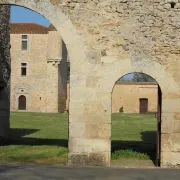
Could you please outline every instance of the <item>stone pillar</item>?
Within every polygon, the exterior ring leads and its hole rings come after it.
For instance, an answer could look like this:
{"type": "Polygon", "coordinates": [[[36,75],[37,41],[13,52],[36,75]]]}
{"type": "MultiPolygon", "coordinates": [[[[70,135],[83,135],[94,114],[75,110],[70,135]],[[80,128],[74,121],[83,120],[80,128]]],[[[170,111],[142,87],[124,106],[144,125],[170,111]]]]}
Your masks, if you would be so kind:
{"type": "Polygon", "coordinates": [[[97,78],[94,72],[86,76],[82,73],[78,74],[74,73],[73,76],[71,74],[70,83],[70,91],[69,124],[69,152],[68,156],[70,165],[81,166],[110,166],[111,146],[111,93],[105,93],[99,86],[98,76],[97,78]]]}
{"type": "Polygon", "coordinates": [[[162,112],[161,139],[161,167],[167,167],[176,166],[180,164],[180,99],[176,98],[168,98],[170,99],[165,98],[167,99],[162,99],[162,112]]]}
{"type": "Polygon", "coordinates": [[[10,6],[6,5],[1,5],[0,8],[0,139],[3,140],[8,138],[10,125],[9,121],[10,109],[10,95],[9,97],[10,89],[10,81],[9,83],[10,75],[10,6]]]}
{"type": "Polygon", "coordinates": [[[48,63],[52,63],[52,65],[57,65],[58,69],[58,112],[64,112],[64,111],[66,108],[66,102],[67,84],[67,50],[65,45],[59,33],[52,24],[51,24],[49,28],[48,37],[48,48],[47,59],[48,63]]]}

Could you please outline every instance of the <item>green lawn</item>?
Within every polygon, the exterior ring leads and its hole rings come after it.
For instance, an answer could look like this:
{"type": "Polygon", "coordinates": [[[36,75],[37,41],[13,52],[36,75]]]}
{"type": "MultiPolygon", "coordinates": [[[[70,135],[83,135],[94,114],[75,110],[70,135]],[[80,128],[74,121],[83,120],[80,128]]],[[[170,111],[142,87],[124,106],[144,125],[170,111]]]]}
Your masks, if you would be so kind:
{"type": "Polygon", "coordinates": [[[154,114],[148,114],[144,115],[138,114],[121,114],[117,113],[112,115],[112,160],[124,158],[135,159],[150,159],[155,160],[156,152],[156,140],[157,120],[154,114]]]}
{"type": "MultiPolygon", "coordinates": [[[[67,139],[68,135],[68,118],[67,114],[56,114],[34,113],[11,113],[11,140],[7,146],[0,146],[0,162],[24,162],[33,163],[54,164],[58,165],[66,163],[67,159],[67,149],[68,143],[67,139]]],[[[118,114],[112,114],[112,159],[130,158],[141,159],[146,159],[153,158],[155,150],[155,146],[156,136],[155,132],[156,130],[156,120],[154,115],[124,114],[118,114]]]]}

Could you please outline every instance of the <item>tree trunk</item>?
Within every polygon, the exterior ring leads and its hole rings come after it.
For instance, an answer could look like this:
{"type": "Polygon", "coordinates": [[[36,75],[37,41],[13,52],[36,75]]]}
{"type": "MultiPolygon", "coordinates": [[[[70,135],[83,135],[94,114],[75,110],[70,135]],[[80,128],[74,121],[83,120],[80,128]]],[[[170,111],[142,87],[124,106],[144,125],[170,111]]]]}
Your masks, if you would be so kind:
{"type": "Polygon", "coordinates": [[[10,6],[8,5],[0,5],[0,144],[6,140],[8,139],[10,126],[9,120],[10,114],[10,6]]]}

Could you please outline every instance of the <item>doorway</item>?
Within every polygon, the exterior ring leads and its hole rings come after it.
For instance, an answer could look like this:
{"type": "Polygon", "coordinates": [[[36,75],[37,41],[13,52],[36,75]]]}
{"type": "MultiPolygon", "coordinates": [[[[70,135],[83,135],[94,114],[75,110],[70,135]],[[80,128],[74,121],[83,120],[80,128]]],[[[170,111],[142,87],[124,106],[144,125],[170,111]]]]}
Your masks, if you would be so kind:
{"type": "Polygon", "coordinates": [[[132,167],[136,168],[141,167],[149,167],[160,166],[160,153],[161,117],[161,91],[159,86],[156,80],[145,74],[139,73],[131,73],[120,78],[116,83],[113,90],[112,95],[112,144],[111,148],[112,154],[112,166],[117,165],[121,167],[132,167]]]}
{"type": "Polygon", "coordinates": [[[26,97],[24,95],[20,95],[22,96],[19,96],[18,103],[18,110],[26,110],[26,97]]]}
{"type": "Polygon", "coordinates": [[[148,113],[148,99],[146,98],[141,98],[140,100],[139,98],[139,102],[140,106],[139,104],[139,110],[140,114],[143,114],[148,113]]]}

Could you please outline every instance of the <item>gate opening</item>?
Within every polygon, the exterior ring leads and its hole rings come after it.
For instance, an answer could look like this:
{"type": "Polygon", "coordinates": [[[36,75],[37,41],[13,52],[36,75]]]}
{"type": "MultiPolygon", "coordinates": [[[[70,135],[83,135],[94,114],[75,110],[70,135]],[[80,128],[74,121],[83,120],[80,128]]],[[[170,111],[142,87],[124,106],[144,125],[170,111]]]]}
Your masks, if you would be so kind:
{"type": "Polygon", "coordinates": [[[117,81],[114,87],[112,94],[112,145],[111,149],[112,153],[112,164],[115,163],[123,167],[139,167],[143,166],[147,167],[160,166],[160,139],[161,131],[160,133],[161,125],[161,91],[159,86],[155,79],[145,74],[141,73],[132,73],[124,76],[117,81]]]}
{"type": "Polygon", "coordinates": [[[65,103],[67,96],[67,61],[69,61],[66,47],[59,33],[53,25],[43,17],[37,13],[26,8],[18,6],[11,6],[10,40],[11,47],[10,51],[11,55],[10,107],[10,131],[5,146],[0,146],[0,151],[4,155],[0,157],[0,162],[8,162],[46,164],[66,164],[67,160],[68,146],[68,113],[61,113],[65,108],[65,103]]]}

